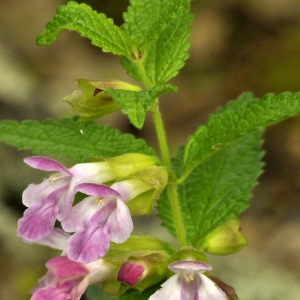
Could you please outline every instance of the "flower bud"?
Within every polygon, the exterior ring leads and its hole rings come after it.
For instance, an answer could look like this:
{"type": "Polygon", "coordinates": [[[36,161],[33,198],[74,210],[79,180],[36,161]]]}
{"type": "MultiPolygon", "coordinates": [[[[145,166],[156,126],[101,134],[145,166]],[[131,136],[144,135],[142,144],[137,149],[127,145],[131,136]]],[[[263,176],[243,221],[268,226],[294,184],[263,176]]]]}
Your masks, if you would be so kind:
{"type": "Polygon", "coordinates": [[[64,97],[63,100],[69,103],[73,108],[76,114],[80,115],[82,120],[86,120],[98,118],[113,112],[119,109],[119,104],[113,100],[110,94],[105,93],[105,89],[109,88],[138,91],[142,89],[139,87],[125,82],[113,80],[94,81],[90,81],[83,79],[78,79],[78,84],[79,90],[74,90],[71,94],[64,97]]]}
{"type": "Polygon", "coordinates": [[[167,265],[169,262],[170,256],[174,253],[175,249],[171,244],[162,241],[154,237],[139,235],[131,235],[128,240],[121,244],[111,243],[111,247],[103,259],[110,264],[118,266],[119,270],[117,276],[117,280],[112,280],[103,282],[101,290],[102,292],[110,295],[119,296],[126,292],[131,287],[142,291],[165,278],[167,274],[167,265]]]}
{"type": "Polygon", "coordinates": [[[218,227],[206,236],[202,245],[205,252],[212,254],[220,255],[224,255],[234,253],[240,250],[247,244],[247,240],[245,236],[241,233],[240,228],[240,224],[238,219],[234,219],[227,222],[225,225],[218,227]]]}
{"type": "Polygon", "coordinates": [[[166,277],[168,269],[167,264],[169,256],[165,251],[161,251],[159,252],[150,254],[145,256],[139,257],[135,260],[130,260],[124,263],[121,267],[118,273],[117,277],[117,281],[122,282],[122,283],[131,287],[137,289],[141,292],[151,286],[159,282],[166,277]]]}

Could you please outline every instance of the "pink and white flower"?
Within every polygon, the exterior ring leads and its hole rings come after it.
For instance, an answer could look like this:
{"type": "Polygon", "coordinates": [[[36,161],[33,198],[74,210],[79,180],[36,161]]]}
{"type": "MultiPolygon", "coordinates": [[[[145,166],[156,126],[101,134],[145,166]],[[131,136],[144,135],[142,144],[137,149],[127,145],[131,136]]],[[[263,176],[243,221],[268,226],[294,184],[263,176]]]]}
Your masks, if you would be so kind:
{"type": "Polygon", "coordinates": [[[58,256],[48,261],[46,264],[48,271],[45,276],[40,279],[38,283],[37,287],[32,290],[33,294],[31,300],[46,300],[48,299],[65,300],[69,299],[76,300],[80,299],[81,296],[87,287],[89,283],[89,270],[83,265],[79,263],[69,260],[66,256],[58,256]]]}
{"type": "Polygon", "coordinates": [[[66,255],[67,240],[71,236],[62,230],[55,227],[47,236],[35,242],[35,243],[52,247],[63,251],[61,256],[55,257],[49,260],[46,264],[48,271],[38,282],[31,292],[32,296],[31,300],[46,300],[50,299],[61,300],[65,300],[69,299],[74,300],[78,300],[89,285],[97,282],[101,282],[115,278],[117,270],[117,267],[108,263],[101,259],[88,264],[83,264],[70,260],[66,255]]]}
{"type": "Polygon", "coordinates": [[[149,300],[170,300],[168,299],[177,300],[224,300],[228,299],[226,295],[215,283],[202,273],[212,269],[211,266],[203,262],[195,261],[177,261],[172,263],[168,266],[170,270],[177,274],[170,277],[167,281],[162,284],[162,288],[160,289],[149,298],[149,300]]]}
{"type": "Polygon", "coordinates": [[[88,163],[78,164],[68,169],[58,162],[48,158],[36,156],[23,159],[27,164],[34,168],[46,171],[58,171],[58,173],[51,175],[48,179],[44,179],[42,183],[37,185],[31,184],[27,187],[23,193],[22,200],[24,205],[28,207],[24,213],[24,216],[18,221],[18,236],[30,241],[34,241],[42,238],[50,233],[54,226],[56,219],[60,221],[64,220],[70,211],[76,193],[75,186],[82,183],[103,183],[115,179],[116,175],[111,171],[107,162],[88,163]]]}
{"type": "Polygon", "coordinates": [[[126,203],[138,195],[150,189],[150,187],[137,179],[128,180],[116,183],[109,187],[103,185],[89,184],[79,184],[75,189],[84,193],[91,195],[83,200],[72,208],[67,218],[62,223],[63,229],[68,232],[75,232],[68,241],[68,246],[67,250],[69,258],[75,261],[86,263],[97,260],[101,257],[105,255],[109,248],[110,242],[121,243],[128,239],[133,229],[133,225],[131,215],[126,203]]]}

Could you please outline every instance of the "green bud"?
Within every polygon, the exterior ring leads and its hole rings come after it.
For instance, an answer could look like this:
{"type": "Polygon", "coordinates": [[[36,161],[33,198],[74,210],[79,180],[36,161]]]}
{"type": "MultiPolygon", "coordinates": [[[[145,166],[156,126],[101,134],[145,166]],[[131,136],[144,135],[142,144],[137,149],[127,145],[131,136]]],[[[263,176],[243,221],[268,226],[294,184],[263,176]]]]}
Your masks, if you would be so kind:
{"type": "Polygon", "coordinates": [[[81,118],[81,120],[86,120],[98,118],[113,112],[120,108],[118,103],[112,99],[111,95],[104,92],[106,88],[129,90],[138,91],[142,89],[139,87],[125,82],[113,80],[94,81],[90,81],[83,79],[78,79],[78,84],[79,90],[74,90],[71,94],[64,97],[63,100],[69,103],[73,108],[76,114],[78,114],[81,118]]]}
{"type": "Polygon", "coordinates": [[[220,255],[224,255],[234,253],[240,250],[247,244],[247,240],[245,236],[241,233],[240,228],[240,224],[238,219],[234,219],[227,222],[225,225],[218,227],[210,233],[205,237],[202,246],[205,252],[212,254],[220,255]]]}

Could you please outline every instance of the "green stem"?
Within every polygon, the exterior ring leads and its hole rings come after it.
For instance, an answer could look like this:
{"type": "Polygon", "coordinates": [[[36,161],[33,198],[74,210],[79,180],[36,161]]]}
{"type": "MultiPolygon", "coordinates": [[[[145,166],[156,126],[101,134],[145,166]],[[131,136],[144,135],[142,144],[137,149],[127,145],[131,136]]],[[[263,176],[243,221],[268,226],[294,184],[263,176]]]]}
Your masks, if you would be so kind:
{"type": "Polygon", "coordinates": [[[158,103],[158,99],[153,106],[151,110],[160,148],[163,162],[167,168],[169,173],[169,184],[167,188],[168,198],[169,199],[175,227],[176,233],[178,240],[179,246],[182,247],[187,246],[187,239],[180,207],[177,190],[177,179],[175,174],[171,167],[171,161],[167,143],[166,135],[161,115],[159,110],[158,103]]]}
{"type": "MultiPolygon", "coordinates": [[[[179,202],[177,190],[177,179],[175,174],[171,166],[171,160],[167,142],[166,134],[161,114],[159,108],[159,104],[158,99],[155,99],[154,103],[151,109],[154,124],[156,132],[161,153],[162,160],[168,171],[169,175],[169,183],[167,187],[167,192],[170,203],[172,213],[174,220],[174,224],[175,228],[179,246],[182,247],[187,246],[187,242],[186,233],[184,226],[183,219],[179,202]]],[[[147,89],[152,86],[150,81],[146,73],[143,65],[141,60],[136,60],[138,68],[143,79],[143,82],[147,89]]]]}
{"type": "Polygon", "coordinates": [[[172,214],[174,219],[173,219],[176,232],[176,235],[178,239],[178,243],[180,248],[188,245],[186,234],[186,232],[184,226],[182,215],[179,203],[178,195],[177,190],[176,178],[174,175],[174,184],[172,181],[172,176],[170,176],[170,182],[167,188],[168,198],[169,198],[172,214]]]}
{"type": "Polygon", "coordinates": [[[165,166],[169,169],[171,168],[171,163],[169,151],[167,143],[166,135],[161,115],[159,110],[158,103],[158,99],[156,99],[154,104],[151,110],[157,136],[161,153],[163,162],[165,166]]]}

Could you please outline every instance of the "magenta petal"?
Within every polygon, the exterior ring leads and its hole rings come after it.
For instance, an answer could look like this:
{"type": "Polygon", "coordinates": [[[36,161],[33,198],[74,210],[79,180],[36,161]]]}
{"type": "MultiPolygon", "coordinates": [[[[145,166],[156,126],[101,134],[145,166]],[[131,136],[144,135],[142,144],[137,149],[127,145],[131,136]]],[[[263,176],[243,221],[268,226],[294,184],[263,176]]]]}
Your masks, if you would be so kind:
{"type": "Polygon", "coordinates": [[[141,265],[138,263],[134,261],[128,261],[123,264],[120,269],[117,276],[117,281],[124,283],[130,286],[134,286],[135,284],[139,282],[140,278],[141,278],[145,268],[141,265]]]}
{"type": "MultiPolygon", "coordinates": [[[[98,198],[94,196],[91,196],[84,199],[80,202],[74,206],[72,208],[66,219],[62,221],[62,227],[65,231],[70,232],[75,232],[75,231],[83,229],[87,225],[89,221],[98,210],[99,212],[99,207],[96,203],[96,202],[98,198]]],[[[101,205],[100,209],[104,210],[103,209],[107,210],[108,203],[104,203],[106,204],[101,205]]],[[[106,213],[107,217],[106,215],[105,222],[108,217],[111,212],[111,210],[109,207],[107,212],[106,213]]]]}
{"type": "Polygon", "coordinates": [[[33,205],[41,205],[44,201],[49,191],[50,184],[48,179],[44,179],[43,182],[37,185],[33,184],[29,184],[27,188],[23,191],[22,197],[22,201],[25,206],[29,207],[33,205]]]}
{"type": "Polygon", "coordinates": [[[59,210],[59,214],[57,217],[58,221],[63,221],[68,215],[72,207],[73,202],[74,202],[76,191],[74,190],[73,181],[74,180],[72,180],[69,187],[59,200],[58,204],[59,210]]]}
{"type": "Polygon", "coordinates": [[[107,228],[108,228],[111,241],[118,243],[122,243],[128,239],[133,229],[133,224],[130,212],[127,206],[122,200],[118,199],[116,201],[116,207],[109,217],[106,223],[107,228]]]}
{"type": "Polygon", "coordinates": [[[75,187],[75,190],[89,195],[105,197],[105,196],[114,195],[120,196],[118,192],[108,187],[109,186],[95,184],[91,183],[83,183],[85,184],[80,184],[75,187]]]}
{"type": "Polygon", "coordinates": [[[45,288],[39,289],[35,292],[31,298],[31,300],[54,300],[65,300],[70,299],[70,292],[59,289],[54,286],[46,286],[45,288]]]}
{"type": "Polygon", "coordinates": [[[44,237],[50,233],[54,226],[57,213],[58,215],[58,208],[56,204],[50,201],[41,206],[32,206],[24,211],[24,215],[18,222],[18,236],[23,238],[29,241],[33,241],[38,240],[44,237]]]}
{"type": "Polygon", "coordinates": [[[87,275],[89,272],[83,265],[77,262],[71,260],[66,256],[60,256],[52,258],[46,264],[47,269],[53,273],[56,277],[60,278],[64,278],[73,277],[79,275],[87,275]]]}
{"type": "Polygon", "coordinates": [[[49,158],[42,157],[38,156],[31,156],[33,157],[28,157],[24,159],[24,162],[30,166],[34,168],[46,171],[57,171],[69,174],[70,176],[71,174],[66,167],[65,169],[63,165],[56,161],[49,158]]]}
{"type": "Polygon", "coordinates": [[[65,251],[67,247],[67,240],[69,239],[70,235],[59,228],[53,228],[53,229],[48,235],[41,239],[35,241],[36,244],[47,246],[52,248],[60,250],[65,251]]]}
{"type": "Polygon", "coordinates": [[[57,197],[57,202],[61,196],[62,195],[67,191],[68,187],[70,184],[70,176],[65,176],[54,182],[50,182],[48,179],[44,179],[43,182],[37,185],[33,184],[30,184],[24,191],[22,197],[22,203],[28,207],[35,205],[42,205],[47,198],[52,197],[57,197]]]}
{"type": "Polygon", "coordinates": [[[79,297],[84,293],[88,286],[90,282],[90,280],[89,276],[85,276],[83,280],[81,281],[72,289],[71,294],[71,299],[77,300],[81,298],[79,297]]]}
{"type": "Polygon", "coordinates": [[[67,252],[70,259],[86,264],[96,260],[105,255],[108,250],[110,243],[110,238],[105,227],[105,226],[100,227],[90,227],[84,230],[77,231],[73,236],[69,239],[67,252]]]}

